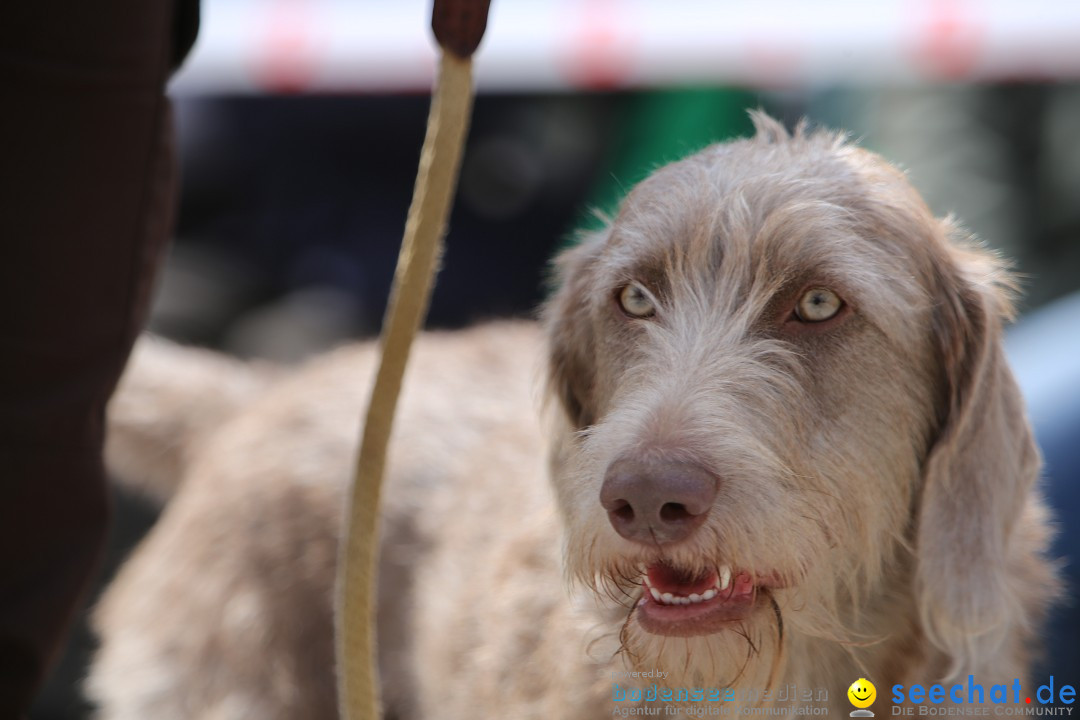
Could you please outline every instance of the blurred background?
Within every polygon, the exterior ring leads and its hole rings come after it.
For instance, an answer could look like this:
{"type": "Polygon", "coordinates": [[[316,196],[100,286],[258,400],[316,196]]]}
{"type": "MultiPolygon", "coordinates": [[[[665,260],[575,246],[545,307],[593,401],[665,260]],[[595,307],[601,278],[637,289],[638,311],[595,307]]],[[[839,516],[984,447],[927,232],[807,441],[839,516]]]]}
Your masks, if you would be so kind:
{"type": "MultiPolygon", "coordinates": [[[[1024,278],[1023,317],[1008,343],[1048,462],[1048,486],[1062,529],[1057,554],[1080,557],[1073,513],[1080,508],[1080,192],[1080,3],[1067,0],[845,0],[736,2],[732,0],[494,0],[487,35],[476,59],[479,95],[429,326],[456,327],[494,316],[529,315],[544,294],[545,263],[580,230],[596,225],[595,211],[612,211],[625,191],[655,167],[716,141],[750,133],[747,108],[761,108],[792,125],[800,119],[850,132],[860,143],[903,166],[938,214],[953,213],[981,238],[1013,259],[1024,278]]],[[[200,40],[172,85],[182,171],[182,189],[174,245],[159,285],[151,326],[158,334],[240,355],[290,363],[354,338],[369,337],[378,330],[414,181],[435,63],[425,0],[203,0],[200,40]]],[[[77,689],[92,642],[82,627],[31,718],[38,720],[72,720],[88,716],[77,689]]],[[[1054,618],[1048,672],[1075,685],[1080,681],[1080,625],[1075,608],[1054,618]]],[[[105,581],[154,518],[153,510],[122,496],[105,581]]]]}

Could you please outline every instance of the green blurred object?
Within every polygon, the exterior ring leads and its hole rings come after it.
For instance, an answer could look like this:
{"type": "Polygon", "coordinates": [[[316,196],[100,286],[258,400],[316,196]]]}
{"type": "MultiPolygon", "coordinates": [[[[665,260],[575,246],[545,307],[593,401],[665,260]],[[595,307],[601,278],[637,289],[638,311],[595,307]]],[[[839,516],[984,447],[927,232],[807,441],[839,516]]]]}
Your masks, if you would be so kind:
{"type": "Polygon", "coordinates": [[[600,217],[614,215],[622,199],[631,188],[659,166],[686,156],[710,144],[754,133],[747,111],[760,103],[757,94],[748,91],[708,87],[704,88],[683,88],[636,93],[625,98],[625,107],[617,113],[622,122],[614,128],[609,159],[590,195],[586,214],[577,225],[583,231],[599,230],[604,224],[600,217]]]}

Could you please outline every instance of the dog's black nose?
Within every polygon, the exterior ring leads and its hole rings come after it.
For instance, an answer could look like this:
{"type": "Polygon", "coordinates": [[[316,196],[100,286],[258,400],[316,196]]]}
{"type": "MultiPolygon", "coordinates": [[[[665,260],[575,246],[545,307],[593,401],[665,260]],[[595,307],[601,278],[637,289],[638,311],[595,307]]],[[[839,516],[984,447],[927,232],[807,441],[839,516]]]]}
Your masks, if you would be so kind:
{"type": "Polygon", "coordinates": [[[700,466],[688,463],[620,459],[612,463],[607,470],[600,494],[600,500],[614,529],[624,538],[652,545],[658,543],[672,543],[685,539],[704,522],[716,496],[718,481],[715,476],[700,466]]]}

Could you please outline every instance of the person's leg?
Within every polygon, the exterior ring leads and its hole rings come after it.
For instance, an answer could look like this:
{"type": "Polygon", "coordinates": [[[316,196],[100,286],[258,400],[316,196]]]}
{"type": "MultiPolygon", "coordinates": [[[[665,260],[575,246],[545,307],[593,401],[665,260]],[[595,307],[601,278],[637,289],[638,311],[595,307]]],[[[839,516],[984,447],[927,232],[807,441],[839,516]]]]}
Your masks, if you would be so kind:
{"type": "Polygon", "coordinates": [[[178,14],[174,0],[38,0],[3,4],[0,13],[0,314],[0,719],[23,714],[60,647],[78,601],[97,564],[109,517],[101,458],[104,407],[146,316],[150,287],[170,229],[175,188],[170,109],[163,90],[179,44],[173,39],[177,22],[192,16],[178,14]]]}

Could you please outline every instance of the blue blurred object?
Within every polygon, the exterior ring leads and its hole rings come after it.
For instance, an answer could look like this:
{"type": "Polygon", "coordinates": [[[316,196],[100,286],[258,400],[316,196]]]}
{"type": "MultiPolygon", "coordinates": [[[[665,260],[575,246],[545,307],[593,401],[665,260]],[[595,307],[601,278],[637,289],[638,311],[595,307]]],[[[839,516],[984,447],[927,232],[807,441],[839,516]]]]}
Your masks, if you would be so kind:
{"type": "Polygon", "coordinates": [[[1051,556],[1064,560],[1063,575],[1066,584],[1067,601],[1051,617],[1047,632],[1049,642],[1044,674],[1075,680],[1080,679],[1080,529],[1075,521],[1080,509],[1080,293],[1074,293],[1048,305],[1029,315],[1011,329],[1006,338],[1006,349],[1027,404],[1029,415],[1044,456],[1044,489],[1058,528],[1051,556]]]}

